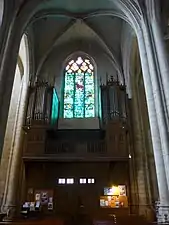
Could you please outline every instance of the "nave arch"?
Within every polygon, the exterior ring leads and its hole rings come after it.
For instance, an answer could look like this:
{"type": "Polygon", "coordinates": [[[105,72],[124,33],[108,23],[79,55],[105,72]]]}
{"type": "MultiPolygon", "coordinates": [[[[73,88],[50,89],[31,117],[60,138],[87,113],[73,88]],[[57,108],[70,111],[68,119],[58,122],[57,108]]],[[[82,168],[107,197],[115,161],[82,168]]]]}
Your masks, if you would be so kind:
{"type": "MultiPolygon", "coordinates": [[[[138,45],[141,61],[147,104],[150,123],[151,132],[157,175],[157,181],[158,179],[160,201],[162,205],[169,205],[169,197],[167,192],[169,184],[169,178],[165,175],[168,168],[168,157],[163,158],[162,153],[162,149],[166,155],[169,144],[167,140],[166,128],[165,124],[168,115],[168,108],[165,104],[165,100],[168,104],[167,92],[168,94],[166,87],[163,95],[160,91],[160,86],[158,82],[159,74],[158,68],[161,72],[161,75],[166,74],[164,70],[162,74],[162,67],[157,68],[154,57],[154,53],[152,46],[154,41],[157,47],[157,40],[152,41],[149,29],[148,28],[147,20],[142,13],[142,9],[137,1],[124,1],[122,0],[115,3],[118,10],[117,16],[127,22],[135,32],[138,41],[138,45]],[[161,170],[159,165],[163,165],[161,170]],[[166,115],[162,112],[165,111],[166,115]]],[[[10,25],[11,32],[8,35],[5,46],[5,53],[1,65],[0,71],[3,82],[0,83],[0,103],[4,108],[4,110],[8,111],[10,100],[10,96],[12,92],[12,88],[15,68],[19,46],[20,39],[25,29],[35,18],[44,16],[44,11],[39,12],[35,10],[35,5],[40,3],[40,1],[34,2],[32,1],[26,4],[14,20],[15,22],[10,25]],[[10,79],[8,78],[13,75],[13,77],[10,77],[11,83],[7,84],[4,79],[10,79]],[[8,65],[11,57],[15,59],[11,62],[11,66],[9,69],[8,65]],[[10,54],[10,50],[13,45],[14,47],[12,54],[10,54]],[[9,86],[8,92],[4,92],[9,86]],[[6,102],[3,100],[6,99],[6,102]]],[[[5,129],[5,125],[7,118],[0,114],[1,122],[2,124],[2,118],[5,118],[3,124],[1,133],[3,138],[5,129]]],[[[98,16],[108,13],[114,17],[114,12],[103,11],[103,12],[96,14],[98,16]]],[[[160,64],[159,58],[160,54],[160,50],[156,52],[160,64]]],[[[50,12],[46,10],[45,16],[50,14],[50,12]]],[[[149,20],[154,19],[154,15],[150,16],[149,20]]],[[[165,85],[164,78],[163,76],[163,85],[165,85]]],[[[68,15],[62,14],[62,16],[70,16],[68,15]]],[[[166,63],[164,65],[166,69],[167,69],[166,63]]],[[[165,54],[162,51],[161,54],[165,54]]]]}

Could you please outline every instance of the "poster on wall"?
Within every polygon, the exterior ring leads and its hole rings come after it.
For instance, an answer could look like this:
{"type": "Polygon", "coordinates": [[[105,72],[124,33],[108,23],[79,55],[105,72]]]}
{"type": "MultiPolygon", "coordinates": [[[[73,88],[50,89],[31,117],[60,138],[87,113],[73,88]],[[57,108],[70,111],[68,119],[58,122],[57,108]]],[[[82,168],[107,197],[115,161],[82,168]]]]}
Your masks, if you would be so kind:
{"type": "Polygon", "coordinates": [[[53,202],[49,202],[48,205],[48,210],[53,210],[53,202]]]}
{"type": "Polygon", "coordinates": [[[128,207],[128,203],[127,198],[126,196],[101,196],[100,199],[100,207],[103,208],[126,208],[128,207]]]}
{"type": "Polygon", "coordinates": [[[118,185],[119,191],[119,196],[126,196],[126,186],[124,185],[118,185]]]}
{"type": "Polygon", "coordinates": [[[48,203],[48,192],[44,191],[46,192],[42,192],[41,195],[41,204],[43,205],[48,203]]]}
{"type": "Polygon", "coordinates": [[[104,190],[104,195],[109,196],[115,195],[114,196],[116,195],[119,196],[126,196],[126,186],[124,185],[117,185],[119,186],[105,187],[104,190]]]}
{"type": "Polygon", "coordinates": [[[35,201],[40,201],[41,198],[40,193],[36,193],[35,196],[35,201]]]}
{"type": "Polygon", "coordinates": [[[52,203],[53,205],[53,190],[35,190],[35,199],[36,203],[37,201],[41,203],[41,205],[48,205],[48,203],[52,203]]]}

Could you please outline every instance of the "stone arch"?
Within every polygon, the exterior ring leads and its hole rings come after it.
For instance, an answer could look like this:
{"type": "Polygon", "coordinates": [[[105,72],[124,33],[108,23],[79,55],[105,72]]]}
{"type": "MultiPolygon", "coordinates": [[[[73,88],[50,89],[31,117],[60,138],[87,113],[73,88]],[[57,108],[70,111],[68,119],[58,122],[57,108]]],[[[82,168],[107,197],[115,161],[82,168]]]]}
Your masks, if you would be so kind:
{"type": "MultiPolygon", "coordinates": [[[[32,1],[25,4],[20,12],[14,16],[13,23],[11,23],[7,38],[7,39],[4,52],[5,52],[2,62],[0,71],[2,74],[6,73],[6,69],[8,62],[5,66],[5,61],[6,63],[9,59],[8,58],[10,54],[9,53],[9,49],[13,46],[15,46],[15,50],[13,52],[13,57],[15,58],[17,54],[17,50],[19,47],[19,43],[21,36],[23,32],[26,28],[34,19],[38,17],[40,13],[37,11],[38,7],[38,5],[42,2],[40,1],[32,1]]],[[[139,23],[141,19],[140,13],[138,12],[139,6],[139,4],[137,4],[137,8],[136,7],[135,3],[128,1],[118,0],[120,1],[116,2],[115,3],[120,12],[115,15],[124,20],[131,25],[132,25],[135,30],[139,27],[139,23]],[[135,13],[135,9],[137,9],[137,11],[135,13]]],[[[104,11],[100,13],[102,14],[102,15],[107,13],[110,15],[114,15],[114,11],[110,11],[108,12],[104,11]]],[[[10,70],[14,71],[14,65],[11,65],[10,70]]],[[[49,11],[48,13],[45,13],[45,15],[49,15],[49,11]]],[[[0,86],[0,90],[4,91],[3,90],[3,86],[2,89],[0,86]]],[[[62,15],[66,15],[64,14],[62,13],[62,15]]],[[[11,72],[9,72],[10,74],[11,76],[11,72]]],[[[44,15],[44,10],[43,13],[44,15]]]]}
{"type": "Polygon", "coordinates": [[[97,73],[97,64],[95,60],[94,60],[92,56],[91,56],[87,53],[83,51],[76,51],[68,55],[64,61],[63,60],[62,69],[63,71],[65,67],[69,61],[71,59],[75,57],[80,55],[81,56],[86,56],[84,57],[89,58],[92,63],[93,64],[95,73],[97,73]]]}
{"type": "MultiPolygon", "coordinates": [[[[130,2],[132,1],[126,0],[124,3],[124,0],[119,0],[116,4],[122,13],[118,16],[126,20],[132,27],[135,30],[138,41],[143,71],[143,75],[145,82],[145,83],[151,85],[146,90],[147,98],[149,99],[152,95],[152,86],[150,77],[149,77],[151,72],[150,69],[150,64],[149,66],[150,61],[147,56],[149,40],[146,39],[147,31],[147,24],[146,24],[142,15],[140,6],[135,2],[137,1],[130,2]]],[[[17,18],[16,23],[14,23],[14,27],[13,28],[11,24],[11,28],[14,32],[14,34],[17,34],[15,38],[11,35],[13,35],[11,31],[9,35],[7,41],[8,45],[6,45],[6,50],[5,52],[9,54],[4,54],[3,64],[1,68],[2,69],[3,68],[2,72],[1,70],[3,76],[5,76],[7,70],[7,76],[11,75],[10,71],[14,71],[13,64],[11,68],[7,69],[8,64],[8,60],[10,56],[9,51],[10,47],[15,45],[15,44],[19,46],[19,38],[21,35],[26,26],[29,22],[32,16],[37,12],[33,11],[34,8],[34,4],[32,4],[32,0],[29,10],[30,8],[30,14],[25,17],[24,18],[24,14],[26,11],[26,7],[24,8],[23,6],[23,9],[17,18]],[[23,15],[23,20],[21,19],[22,17],[23,15]]],[[[150,101],[148,107],[149,112],[149,116],[153,119],[153,115],[151,113],[155,107],[150,104],[150,101]]],[[[153,130],[158,132],[158,128],[156,126],[152,126],[151,128],[152,132],[153,130]]],[[[152,125],[154,121],[151,120],[152,125]]],[[[17,52],[17,48],[16,46],[16,51],[15,53],[17,52]]],[[[157,143],[157,146],[161,147],[157,143]]],[[[161,185],[163,185],[163,182],[161,182],[161,185]]],[[[18,54],[13,54],[15,56],[18,54]]],[[[1,91],[1,86],[0,89],[1,91]]],[[[154,100],[153,103],[154,105],[154,100]]]]}
{"type": "MultiPolygon", "coordinates": [[[[97,66],[95,60],[88,54],[84,52],[80,51],[76,51],[74,52],[68,56],[67,57],[64,61],[62,67],[64,82],[63,80],[64,87],[62,91],[61,100],[61,102],[64,102],[65,83],[66,69],[67,65],[68,67],[71,60],[77,60],[79,58],[86,59],[84,60],[89,60],[90,64],[92,65],[93,69],[92,73],[94,78],[93,79],[94,100],[94,112],[92,117],[94,117],[98,116],[98,99],[97,95],[98,91],[98,87],[97,70],[97,66]]],[[[63,114],[64,110],[64,103],[62,107],[61,105],[61,114],[63,114]]],[[[85,90],[85,76],[84,74],[83,82],[82,87],[83,85],[85,90]]],[[[87,117],[86,115],[85,117],[85,112],[83,118],[87,117]]],[[[84,93],[83,95],[83,100],[84,98],[84,93]]],[[[84,103],[84,107],[85,109],[85,105],[84,103]]],[[[74,75],[75,77],[75,74],[74,75]]],[[[75,84],[75,81],[74,82],[75,84]]],[[[75,90],[74,91],[75,93],[75,90]]],[[[73,107],[74,109],[74,106],[73,107]]]]}

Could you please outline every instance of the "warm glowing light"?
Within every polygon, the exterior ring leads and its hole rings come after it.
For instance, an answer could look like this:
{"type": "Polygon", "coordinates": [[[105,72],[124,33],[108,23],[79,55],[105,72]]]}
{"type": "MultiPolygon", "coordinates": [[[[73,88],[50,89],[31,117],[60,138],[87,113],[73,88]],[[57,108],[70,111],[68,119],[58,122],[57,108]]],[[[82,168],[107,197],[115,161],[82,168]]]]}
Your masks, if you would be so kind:
{"type": "Polygon", "coordinates": [[[119,187],[117,186],[112,186],[112,195],[119,195],[120,193],[119,187]]]}
{"type": "Polygon", "coordinates": [[[107,197],[109,202],[110,200],[111,202],[112,197],[110,196],[107,197]]]}

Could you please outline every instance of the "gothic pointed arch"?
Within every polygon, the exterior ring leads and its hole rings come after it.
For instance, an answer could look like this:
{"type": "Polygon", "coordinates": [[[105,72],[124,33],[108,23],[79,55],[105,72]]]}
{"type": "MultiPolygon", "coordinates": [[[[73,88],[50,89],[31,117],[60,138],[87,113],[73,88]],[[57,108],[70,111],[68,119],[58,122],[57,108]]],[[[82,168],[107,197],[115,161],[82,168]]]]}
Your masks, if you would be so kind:
{"type": "Polygon", "coordinates": [[[96,111],[96,101],[95,74],[95,65],[92,59],[87,54],[83,53],[76,53],[71,56],[66,62],[64,69],[64,80],[63,103],[63,117],[66,118],[90,118],[95,117],[96,111]]]}

